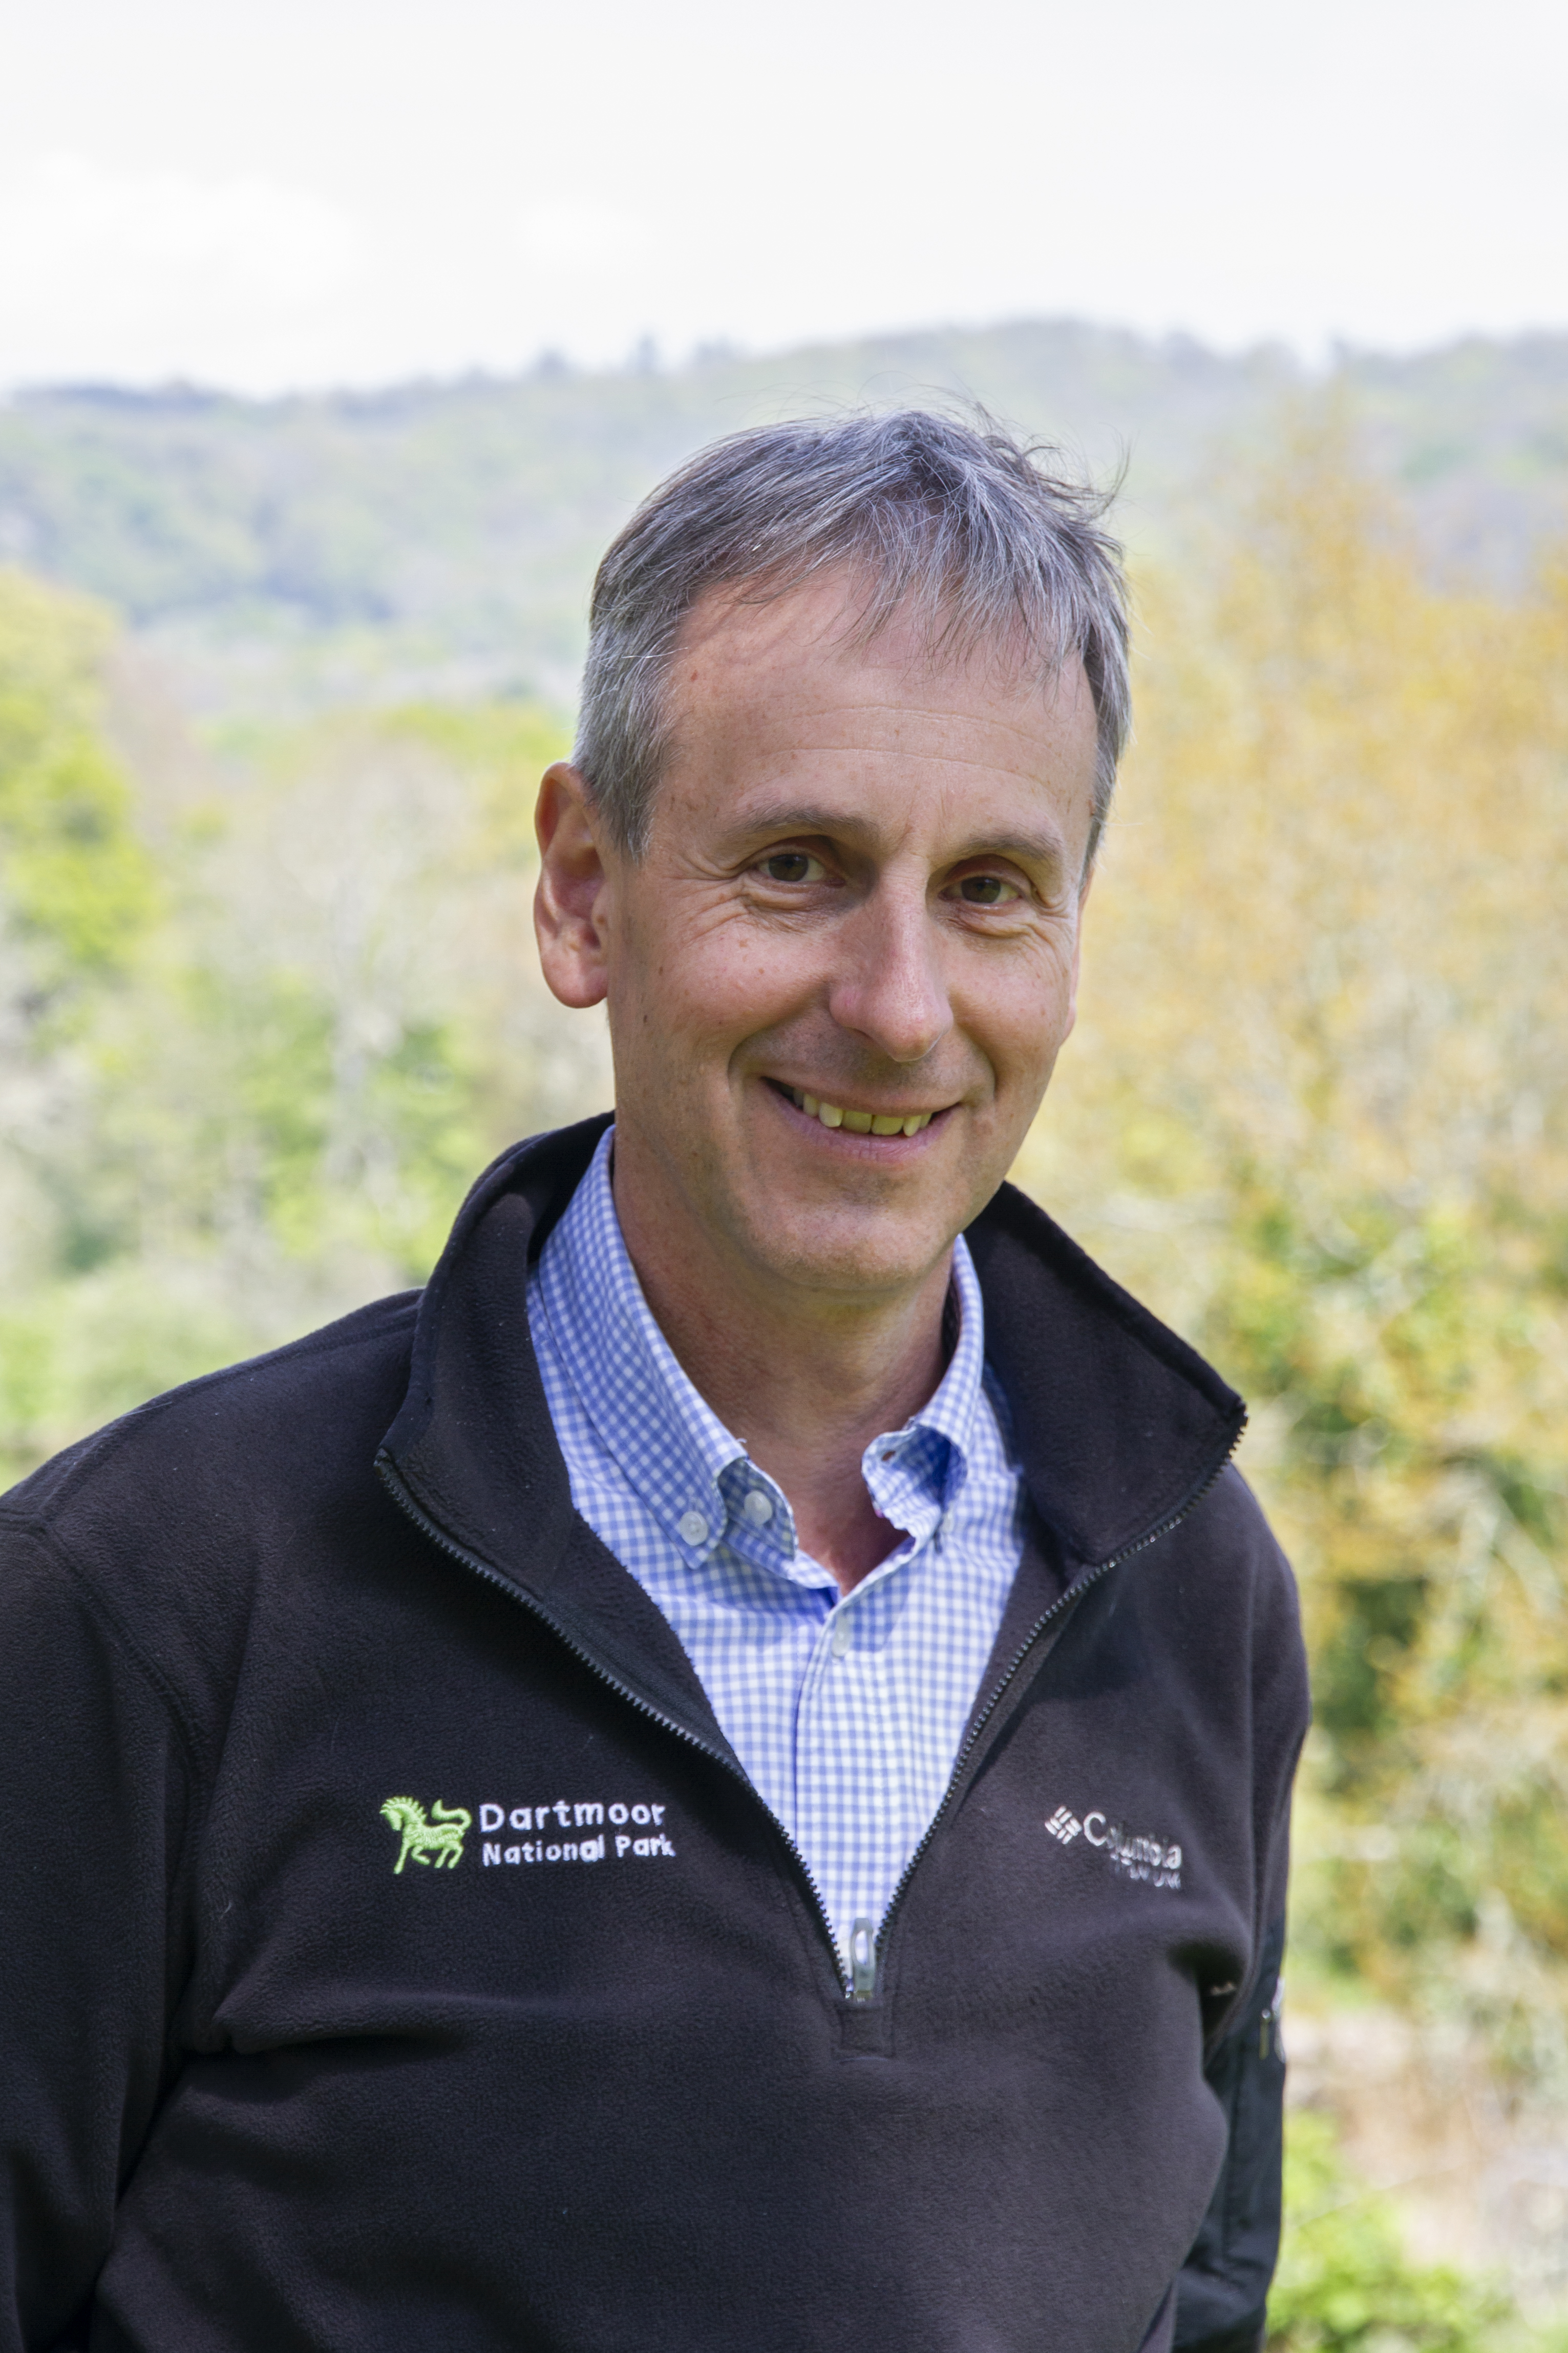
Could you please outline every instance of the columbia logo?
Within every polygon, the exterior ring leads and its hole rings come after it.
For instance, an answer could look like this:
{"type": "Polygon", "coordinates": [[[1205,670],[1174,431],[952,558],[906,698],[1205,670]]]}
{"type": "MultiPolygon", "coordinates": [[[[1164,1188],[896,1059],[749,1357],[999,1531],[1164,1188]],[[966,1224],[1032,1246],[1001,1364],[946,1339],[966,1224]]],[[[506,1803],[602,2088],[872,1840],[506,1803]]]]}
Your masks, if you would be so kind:
{"type": "Polygon", "coordinates": [[[1130,1879],[1176,1891],[1182,1886],[1183,1849],[1152,1834],[1131,1834],[1096,1808],[1088,1810],[1080,1820],[1063,1804],[1044,1824],[1047,1832],[1066,1847],[1083,1835],[1087,1849],[1102,1851],[1113,1868],[1130,1879]]]}

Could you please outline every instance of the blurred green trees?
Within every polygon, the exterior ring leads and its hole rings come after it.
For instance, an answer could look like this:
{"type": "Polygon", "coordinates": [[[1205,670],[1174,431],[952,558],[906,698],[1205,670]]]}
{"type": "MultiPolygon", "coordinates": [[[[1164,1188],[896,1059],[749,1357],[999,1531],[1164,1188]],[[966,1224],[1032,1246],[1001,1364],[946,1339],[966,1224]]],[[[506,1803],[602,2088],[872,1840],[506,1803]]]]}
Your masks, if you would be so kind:
{"type": "Polygon", "coordinates": [[[37,583],[0,581],[0,828],[5,917],[0,986],[0,1460],[12,1472],[150,1392],[424,1277],[467,1185],[495,1150],[532,1124],[609,1099],[602,1040],[591,1023],[571,1037],[551,1022],[533,962],[529,915],[531,812],[539,770],[564,746],[560,723],[531,705],[407,710],[250,738],[208,759],[167,743],[131,780],[112,742],[149,736],[107,615],[37,583]]]}
{"type": "Polygon", "coordinates": [[[121,968],[153,907],[152,863],[132,824],[132,786],[102,742],[100,673],[113,637],[110,617],[89,600],[54,593],[14,571],[0,570],[0,849],[5,886],[0,911],[24,1018],[57,1011],[89,983],[121,968]]]}
{"type": "Polygon", "coordinates": [[[1270,2299],[1268,2353],[1499,2353],[1529,2341],[1511,2327],[1510,2300],[1496,2286],[1467,2279],[1450,2267],[1413,2263],[1405,2252],[1392,2204],[1352,2179],[1336,2149],[1329,2119],[1306,2111],[1289,2118],[1285,2161],[1285,2231],[1280,2263],[1270,2299]]]}
{"type": "Polygon", "coordinates": [[[1568,1848],[1560,1827],[1568,1778],[1568,594],[1560,574],[1519,605],[1438,589],[1424,577],[1386,505],[1356,477],[1333,411],[1300,418],[1275,469],[1235,498],[1205,566],[1143,583],[1139,739],[1089,922],[1084,1017],[1022,1171],[1095,1251],[1198,1338],[1253,1402],[1255,1426],[1243,1455],[1301,1573],[1318,1710],[1299,1823],[1295,1952],[1327,1971],[1483,2026],[1518,2076],[1568,2092],[1568,1848]]]}
{"type": "MultiPolygon", "coordinates": [[[[1139,737],[1091,907],[1082,1020],[1017,1174],[1120,1276],[1211,1353],[1255,1409],[1244,1458],[1300,1567],[1318,1700],[1299,1810],[1294,1968],[1480,2038],[1520,2092],[1568,2097],[1568,570],[1512,603],[1433,585],[1352,462],[1332,410],[1300,416],[1269,469],[1221,484],[1181,572],[1140,580],[1139,737]]],[[[609,1102],[603,1027],[552,1006],[537,977],[529,919],[533,786],[564,733],[531,704],[423,707],[258,732],[197,756],[137,712],[137,683],[100,609],[8,575],[0,596],[0,1459],[14,1472],[148,1392],[424,1275],[467,1182],[511,1136],[609,1102]]],[[[1485,2300],[1430,2274],[1405,2276],[1385,2220],[1303,2226],[1280,2282],[1281,2346],[1449,2348],[1482,2343],[1485,2300]]],[[[1297,2136],[1299,2198],[1331,2203],[1310,2118],[1297,2136]]]]}

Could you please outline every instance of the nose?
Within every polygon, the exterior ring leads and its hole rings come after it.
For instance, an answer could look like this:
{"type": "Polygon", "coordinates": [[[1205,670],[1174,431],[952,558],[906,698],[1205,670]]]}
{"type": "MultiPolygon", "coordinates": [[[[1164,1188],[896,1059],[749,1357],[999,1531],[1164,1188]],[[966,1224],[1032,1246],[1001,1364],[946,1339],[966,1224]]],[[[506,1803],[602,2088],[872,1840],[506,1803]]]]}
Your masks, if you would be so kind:
{"type": "Polygon", "coordinates": [[[837,1025],[856,1033],[894,1063],[910,1066],[924,1060],[952,1028],[952,1013],[940,953],[941,943],[922,890],[896,890],[886,885],[872,892],[838,935],[842,960],[829,991],[829,1008],[837,1025]]]}

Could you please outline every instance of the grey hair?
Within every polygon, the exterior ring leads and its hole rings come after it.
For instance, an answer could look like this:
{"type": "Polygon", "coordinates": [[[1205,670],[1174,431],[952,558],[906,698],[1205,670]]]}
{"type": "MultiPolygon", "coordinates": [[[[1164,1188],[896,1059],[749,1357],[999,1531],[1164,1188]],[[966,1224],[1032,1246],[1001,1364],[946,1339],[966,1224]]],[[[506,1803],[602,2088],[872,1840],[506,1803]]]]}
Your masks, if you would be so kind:
{"type": "Polygon", "coordinates": [[[1112,495],[1068,476],[1055,449],[1014,439],[981,412],[972,423],[914,409],[766,427],[737,433],[704,448],[649,494],[606,552],[595,579],[574,762],[618,846],[635,858],[647,848],[655,791],[669,751],[673,722],[668,688],[682,622],[703,594],[723,586],[747,586],[759,596],[781,596],[833,568],[853,568],[868,590],[853,635],[863,645],[908,608],[925,618],[933,653],[959,660],[989,644],[1037,669],[1043,685],[1076,653],[1094,697],[1098,742],[1093,813],[1085,871],[1096,853],[1131,723],[1126,595],[1120,544],[1099,525],[1112,495]]]}

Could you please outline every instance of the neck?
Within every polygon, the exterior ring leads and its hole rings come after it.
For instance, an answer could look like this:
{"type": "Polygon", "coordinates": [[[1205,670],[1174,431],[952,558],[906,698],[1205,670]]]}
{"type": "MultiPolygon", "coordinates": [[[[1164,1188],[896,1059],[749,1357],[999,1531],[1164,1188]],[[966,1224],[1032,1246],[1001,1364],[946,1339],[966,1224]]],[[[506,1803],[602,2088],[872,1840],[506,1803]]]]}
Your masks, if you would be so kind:
{"type": "Polygon", "coordinates": [[[861,1473],[861,1457],[874,1438],[902,1426],[932,1396],[943,1371],[942,1316],[951,1274],[951,1250],[913,1287],[868,1301],[797,1291],[763,1280],[744,1261],[732,1265],[721,1240],[677,1217],[651,1214],[641,1187],[628,1179],[618,1150],[613,1190],[624,1240],[651,1312],[681,1366],[705,1400],[789,1501],[800,1546],[849,1592],[895,1547],[902,1534],[876,1512],[861,1473]]]}

